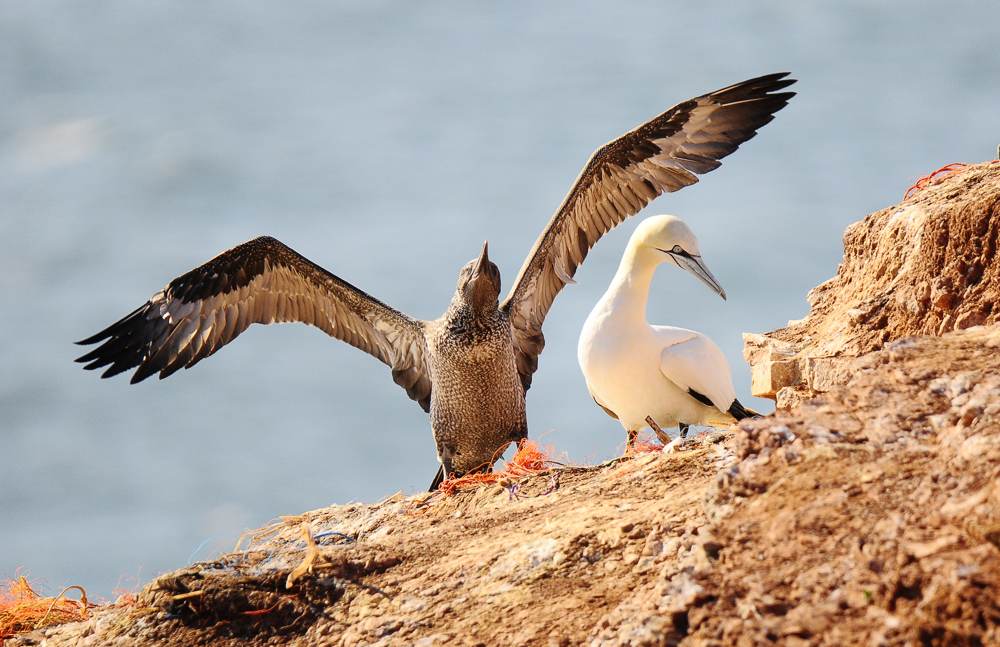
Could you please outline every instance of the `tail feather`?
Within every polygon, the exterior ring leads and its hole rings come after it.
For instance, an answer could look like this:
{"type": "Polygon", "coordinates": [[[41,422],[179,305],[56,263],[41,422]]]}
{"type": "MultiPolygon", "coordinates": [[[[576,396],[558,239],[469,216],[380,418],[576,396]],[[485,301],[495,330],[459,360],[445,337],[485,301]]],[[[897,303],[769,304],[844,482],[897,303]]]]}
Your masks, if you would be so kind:
{"type": "Polygon", "coordinates": [[[738,399],[734,399],[733,405],[729,408],[728,413],[734,417],[737,421],[740,420],[753,417],[762,417],[761,414],[751,409],[746,408],[740,403],[738,399]]]}

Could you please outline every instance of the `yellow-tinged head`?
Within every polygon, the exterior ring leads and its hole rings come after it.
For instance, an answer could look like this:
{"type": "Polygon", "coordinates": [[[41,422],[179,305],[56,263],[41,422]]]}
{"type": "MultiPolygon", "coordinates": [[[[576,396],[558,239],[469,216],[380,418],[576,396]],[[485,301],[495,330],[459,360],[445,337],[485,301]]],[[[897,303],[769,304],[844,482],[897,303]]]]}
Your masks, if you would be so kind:
{"type": "Polygon", "coordinates": [[[629,246],[637,251],[648,250],[655,254],[659,262],[670,261],[694,275],[724,299],[726,299],[725,291],[706,266],[701,257],[697,239],[689,227],[679,218],[669,215],[659,215],[648,218],[637,227],[630,240],[629,246]]]}

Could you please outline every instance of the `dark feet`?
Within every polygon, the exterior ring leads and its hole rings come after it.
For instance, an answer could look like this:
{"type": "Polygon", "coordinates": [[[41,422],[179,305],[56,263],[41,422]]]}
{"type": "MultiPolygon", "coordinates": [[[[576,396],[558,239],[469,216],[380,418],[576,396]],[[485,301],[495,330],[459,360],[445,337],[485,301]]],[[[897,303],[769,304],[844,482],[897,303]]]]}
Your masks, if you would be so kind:
{"type": "Polygon", "coordinates": [[[679,428],[679,438],[686,438],[689,429],[689,425],[684,423],[679,423],[678,430],[679,428]]]}
{"type": "Polygon", "coordinates": [[[429,492],[436,492],[440,485],[444,480],[444,469],[442,464],[428,489],[429,492]]]}
{"type": "Polygon", "coordinates": [[[428,491],[433,492],[437,490],[441,483],[452,475],[452,463],[453,453],[446,446],[442,453],[441,459],[442,463],[428,491]]]}

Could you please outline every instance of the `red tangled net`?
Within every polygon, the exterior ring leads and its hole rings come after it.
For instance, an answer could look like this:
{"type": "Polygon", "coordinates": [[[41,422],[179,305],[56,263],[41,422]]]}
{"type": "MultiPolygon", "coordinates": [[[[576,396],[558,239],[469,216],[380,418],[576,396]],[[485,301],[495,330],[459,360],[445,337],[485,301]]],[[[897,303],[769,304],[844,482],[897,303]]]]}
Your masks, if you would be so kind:
{"type": "Polygon", "coordinates": [[[439,487],[438,491],[446,497],[468,487],[496,483],[503,479],[515,480],[525,476],[536,475],[547,470],[550,466],[558,464],[553,458],[556,450],[551,446],[541,446],[535,441],[525,439],[521,441],[515,454],[509,462],[504,463],[503,469],[487,473],[470,473],[459,478],[449,479],[443,482],[439,487]]]}
{"type": "Polygon", "coordinates": [[[977,164],[952,163],[945,166],[930,174],[919,178],[915,184],[908,189],[904,196],[904,201],[928,186],[938,183],[958,172],[971,168],[983,166],[989,166],[995,164],[1000,163],[1000,160],[993,160],[993,161],[977,164]]]}
{"type": "Polygon", "coordinates": [[[0,641],[11,638],[16,634],[64,623],[83,620],[88,617],[88,609],[95,606],[87,601],[86,594],[81,586],[69,586],[62,590],[59,595],[53,598],[43,596],[35,591],[25,577],[15,575],[15,579],[8,579],[0,584],[0,641]],[[63,596],[72,589],[78,590],[81,595],[81,601],[69,599],[63,596]]]}

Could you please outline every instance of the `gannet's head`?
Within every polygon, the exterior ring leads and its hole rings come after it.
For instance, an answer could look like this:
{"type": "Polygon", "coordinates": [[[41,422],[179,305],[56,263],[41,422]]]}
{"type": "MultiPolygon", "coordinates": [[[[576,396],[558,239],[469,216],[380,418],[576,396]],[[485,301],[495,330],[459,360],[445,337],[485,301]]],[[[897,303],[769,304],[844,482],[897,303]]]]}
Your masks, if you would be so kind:
{"type": "Polygon", "coordinates": [[[496,307],[501,288],[501,278],[499,268],[488,259],[488,242],[486,242],[478,259],[469,262],[461,271],[457,287],[457,291],[472,308],[477,311],[496,307]]]}
{"type": "Polygon", "coordinates": [[[727,295],[724,290],[702,260],[697,240],[690,228],[679,218],[668,215],[661,215],[648,218],[637,227],[629,243],[640,248],[649,248],[655,253],[661,262],[671,261],[679,267],[691,273],[707,285],[725,300],[727,295]]]}

